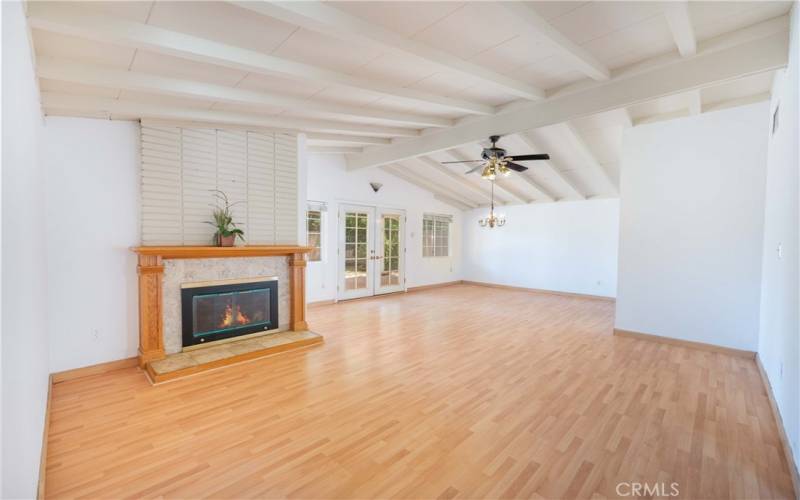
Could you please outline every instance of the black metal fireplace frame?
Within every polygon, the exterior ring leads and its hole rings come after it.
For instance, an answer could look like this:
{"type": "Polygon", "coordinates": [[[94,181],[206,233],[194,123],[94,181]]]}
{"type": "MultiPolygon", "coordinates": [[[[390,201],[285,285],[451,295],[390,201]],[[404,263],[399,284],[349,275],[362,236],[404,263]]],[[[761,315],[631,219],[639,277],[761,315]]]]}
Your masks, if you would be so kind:
{"type": "Polygon", "coordinates": [[[279,324],[278,309],[278,280],[274,278],[266,278],[262,280],[227,284],[210,284],[206,286],[186,286],[181,289],[182,331],[182,343],[184,348],[224,339],[236,337],[278,328],[279,324]],[[269,320],[266,326],[262,324],[241,326],[235,329],[205,335],[201,338],[195,337],[192,330],[193,314],[193,297],[200,295],[257,290],[269,289],[269,320]]]}

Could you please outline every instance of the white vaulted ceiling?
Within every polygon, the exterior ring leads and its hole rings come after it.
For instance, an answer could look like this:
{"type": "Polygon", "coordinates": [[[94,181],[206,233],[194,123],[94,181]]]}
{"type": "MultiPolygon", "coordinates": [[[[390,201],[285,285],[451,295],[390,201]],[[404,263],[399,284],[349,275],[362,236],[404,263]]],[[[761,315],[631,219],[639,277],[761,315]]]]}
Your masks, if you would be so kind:
{"type": "Polygon", "coordinates": [[[308,134],[311,151],[347,153],[349,168],[383,168],[463,208],[486,204],[489,190],[477,176],[463,176],[464,167],[440,162],[477,157],[489,131],[505,135],[499,144],[511,153],[548,152],[552,161],[526,163],[529,171],[498,182],[497,197],[505,203],[583,199],[598,196],[616,196],[622,130],[640,124],[768,98],[773,71],[785,64],[784,39],[791,2],[399,2],[205,2],[136,1],[130,2],[28,2],[44,110],[51,115],[160,120],[302,131],[308,134]]]}

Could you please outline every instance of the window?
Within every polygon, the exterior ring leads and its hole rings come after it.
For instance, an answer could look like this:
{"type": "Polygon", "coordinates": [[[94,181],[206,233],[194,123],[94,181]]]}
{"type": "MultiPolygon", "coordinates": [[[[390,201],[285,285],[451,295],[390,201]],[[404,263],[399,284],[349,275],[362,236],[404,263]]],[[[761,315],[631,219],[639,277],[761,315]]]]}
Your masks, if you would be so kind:
{"type": "Polygon", "coordinates": [[[449,227],[453,217],[445,215],[434,215],[426,214],[423,218],[423,257],[444,257],[449,256],[449,227]]]}
{"type": "Polygon", "coordinates": [[[309,247],[312,247],[312,251],[308,255],[308,261],[321,261],[321,224],[322,212],[319,210],[307,210],[307,243],[309,247]]]}

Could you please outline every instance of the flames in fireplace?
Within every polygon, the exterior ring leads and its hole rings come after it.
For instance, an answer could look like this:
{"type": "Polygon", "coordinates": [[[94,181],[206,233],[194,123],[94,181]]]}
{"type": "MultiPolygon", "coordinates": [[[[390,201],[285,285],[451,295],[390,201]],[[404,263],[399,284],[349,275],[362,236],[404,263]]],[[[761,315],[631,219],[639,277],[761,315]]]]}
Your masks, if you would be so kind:
{"type": "Polygon", "coordinates": [[[233,306],[229,303],[226,307],[223,317],[218,326],[218,328],[228,328],[232,326],[245,325],[251,323],[251,319],[246,314],[242,312],[241,308],[237,303],[235,315],[233,310],[233,306]]]}

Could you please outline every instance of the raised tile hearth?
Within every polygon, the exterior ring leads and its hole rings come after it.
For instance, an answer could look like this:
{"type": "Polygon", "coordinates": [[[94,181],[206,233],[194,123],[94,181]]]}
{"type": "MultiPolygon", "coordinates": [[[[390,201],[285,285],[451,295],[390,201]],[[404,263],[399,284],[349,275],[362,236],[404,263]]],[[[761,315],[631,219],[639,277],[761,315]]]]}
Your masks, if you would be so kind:
{"type": "Polygon", "coordinates": [[[163,382],[208,370],[258,358],[285,351],[322,343],[324,337],[311,331],[286,331],[224,343],[168,355],[164,358],[147,364],[146,369],[148,375],[153,383],[163,382]]]}

